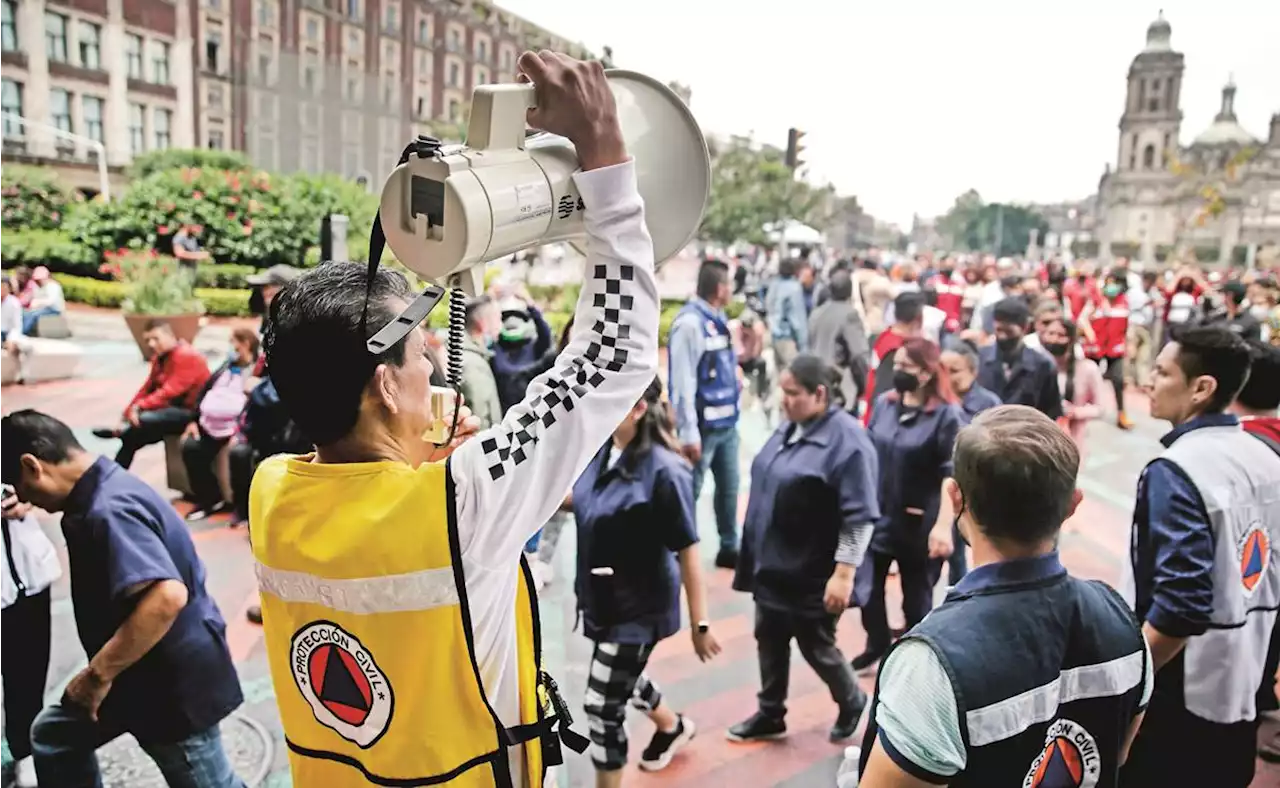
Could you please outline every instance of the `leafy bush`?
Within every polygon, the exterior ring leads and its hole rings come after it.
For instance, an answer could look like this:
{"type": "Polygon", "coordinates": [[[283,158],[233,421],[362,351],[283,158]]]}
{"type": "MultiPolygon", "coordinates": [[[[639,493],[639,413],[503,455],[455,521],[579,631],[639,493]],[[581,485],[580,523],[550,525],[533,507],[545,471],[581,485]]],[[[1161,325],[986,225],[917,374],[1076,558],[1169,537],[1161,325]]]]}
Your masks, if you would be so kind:
{"type": "Polygon", "coordinates": [[[246,277],[252,275],[258,270],[254,267],[249,265],[202,263],[197,266],[195,285],[201,288],[228,289],[245,289],[250,287],[246,281],[246,277]]]}
{"type": "Polygon", "coordinates": [[[0,212],[6,234],[6,246],[8,233],[17,230],[50,230],[59,226],[74,202],[50,170],[11,165],[6,165],[0,175],[0,196],[3,202],[0,212]]]}
{"type": "Polygon", "coordinates": [[[44,265],[55,272],[92,276],[97,274],[98,259],[94,252],[83,245],[75,243],[66,232],[54,229],[10,229],[6,226],[0,246],[0,256],[5,267],[44,265]]]}
{"type": "Polygon", "coordinates": [[[203,168],[225,170],[243,170],[251,168],[252,164],[246,154],[236,151],[193,149],[166,149],[145,153],[134,157],[127,171],[130,180],[141,179],[158,172],[184,168],[203,168]]]}
{"type": "Polygon", "coordinates": [[[116,252],[108,252],[101,270],[111,274],[116,281],[124,285],[126,298],[120,305],[125,312],[143,315],[177,315],[203,312],[203,306],[193,291],[194,274],[183,267],[173,258],[159,255],[153,250],[143,251],[122,249],[116,252]]]}
{"type": "MultiPolygon", "coordinates": [[[[115,281],[102,281],[80,276],[60,275],[57,280],[62,285],[66,301],[106,308],[119,308],[129,296],[125,284],[115,281]]],[[[217,316],[249,316],[250,290],[239,290],[195,289],[195,295],[205,304],[205,314],[217,316]]]]}

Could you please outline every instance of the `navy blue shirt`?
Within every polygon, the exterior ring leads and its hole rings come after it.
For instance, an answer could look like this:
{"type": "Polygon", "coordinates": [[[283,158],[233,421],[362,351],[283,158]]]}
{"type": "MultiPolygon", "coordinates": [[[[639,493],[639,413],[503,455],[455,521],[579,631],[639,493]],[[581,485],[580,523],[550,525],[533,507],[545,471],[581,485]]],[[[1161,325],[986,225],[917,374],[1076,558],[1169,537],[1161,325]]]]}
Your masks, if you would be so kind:
{"type": "Polygon", "coordinates": [[[969,424],[973,418],[983,411],[1002,405],[1003,403],[997,395],[975,382],[963,396],[960,405],[960,416],[964,425],[969,424]]]}
{"type": "MultiPolygon", "coordinates": [[[[1203,634],[1209,626],[1213,607],[1214,536],[1206,508],[1199,492],[1181,469],[1172,462],[1158,458],[1147,465],[1138,481],[1134,515],[1133,541],[1130,548],[1135,587],[1135,610],[1140,620],[1146,621],[1159,631],[1173,637],[1189,637],[1203,634]]],[[[1229,414],[1205,414],[1173,429],[1160,440],[1167,447],[1187,432],[1202,427],[1236,425],[1237,417],[1229,414]]]]}
{"type": "Polygon", "coordinates": [[[1004,404],[1015,404],[1028,406],[1037,409],[1055,421],[1063,415],[1060,391],[1058,385],[1056,364],[1047,354],[1022,345],[1015,361],[1006,368],[1005,361],[999,355],[997,346],[993,344],[980,349],[977,383],[998,396],[1004,404]]]}
{"type": "Polygon", "coordinates": [[[674,554],[698,542],[691,471],[682,457],[660,445],[633,457],[627,450],[612,463],[619,451],[609,442],[596,454],[573,487],[572,494],[578,539],[576,588],[586,636],[596,642],[636,644],[652,644],[680,630],[680,571],[674,554]]]}
{"type": "Polygon", "coordinates": [[[133,612],[141,595],[128,590],[142,584],[168,580],[181,581],[187,588],[188,602],[163,638],[142,658],[119,675],[101,707],[99,720],[110,730],[129,732],[142,742],[175,742],[215,725],[241,704],[243,697],[225,637],[225,623],[205,587],[205,569],[197,555],[187,527],[169,503],[152,488],[106,458],[99,458],[74,486],[66,502],[62,524],[71,570],[71,594],[79,636],[86,654],[92,659],[133,612]]]}
{"type": "Polygon", "coordinates": [[[959,407],[943,402],[933,403],[922,408],[905,408],[896,392],[889,392],[878,399],[873,409],[868,431],[877,453],[880,471],[879,486],[880,515],[870,547],[877,552],[894,556],[899,560],[924,560],[927,555],[927,537],[939,514],[942,482],[953,474],[952,456],[956,437],[963,423],[959,407]]]}
{"type": "Polygon", "coordinates": [[[740,555],[733,586],[736,590],[753,592],[757,604],[806,615],[826,616],[822,601],[826,583],[835,569],[835,556],[841,532],[876,522],[881,516],[877,501],[878,467],[875,450],[861,424],[844,410],[834,409],[802,426],[799,438],[795,438],[797,424],[786,422],[774,433],[752,462],[751,486],[740,555]]]}

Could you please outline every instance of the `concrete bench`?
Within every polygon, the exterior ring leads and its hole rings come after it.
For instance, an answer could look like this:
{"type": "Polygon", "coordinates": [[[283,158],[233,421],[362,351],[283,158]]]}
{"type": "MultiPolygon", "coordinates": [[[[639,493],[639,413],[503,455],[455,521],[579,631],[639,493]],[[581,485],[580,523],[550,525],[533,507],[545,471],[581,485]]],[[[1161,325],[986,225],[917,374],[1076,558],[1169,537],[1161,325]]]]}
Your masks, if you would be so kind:
{"type": "Polygon", "coordinates": [[[58,314],[56,315],[45,315],[38,318],[35,327],[35,337],[49,339],[69,339],[72,335],[68,321],[64,315],[58,314]]]}
{"type": "Polygon", "coordinates": [[[185,496],[190,496],[192,491],[183,459],[181,446],[182,442],[181,436],[171,436],[165,436],[164,442],[166,474],[166,483],[169,488],[178,492],[185,496]]]}
{"type": "Polygon", "coordinates": [[[19,376],[20,361],[16,353],[4,352],[0,358],[0,385],[7,386],[16,382],[19,376]]]}
{"type": "Polygon", "coordinates": [[[35,338],[25,337],[18,341],[20,374],[23,383],[32,384],[47,381],[66,379],[73,377],[83,352],[80,346],[70,341],[37,337],[35,338]]]}

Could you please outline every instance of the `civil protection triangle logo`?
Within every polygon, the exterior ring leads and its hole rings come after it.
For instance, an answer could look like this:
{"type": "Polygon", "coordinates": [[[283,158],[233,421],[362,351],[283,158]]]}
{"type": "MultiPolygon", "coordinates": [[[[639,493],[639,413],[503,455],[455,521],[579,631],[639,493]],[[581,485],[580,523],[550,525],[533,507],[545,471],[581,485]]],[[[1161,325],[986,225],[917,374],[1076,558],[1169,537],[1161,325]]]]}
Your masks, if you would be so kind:
{"type": "Polygon", "coordinates": [[[1096,742],[1090,733],[1077,723],[1067,719],[1058,719],[1047,729],[1044,747],[1033,762],[1022,784],[1023,788],[1094,788],[1098,783],[1101,773],[1101,759],[1096,742]]]}
{"type": "Polygon", "coordinates": [[[388,728],[394,710],[394,695],[388,679],[377,665],[370,651],[351,633],[329,621],[316,621],[302,628],[293,636],[290,647],[290,667],[299,690],[318,722],[362,748],[368,748],[378,741],[388,728]]]}

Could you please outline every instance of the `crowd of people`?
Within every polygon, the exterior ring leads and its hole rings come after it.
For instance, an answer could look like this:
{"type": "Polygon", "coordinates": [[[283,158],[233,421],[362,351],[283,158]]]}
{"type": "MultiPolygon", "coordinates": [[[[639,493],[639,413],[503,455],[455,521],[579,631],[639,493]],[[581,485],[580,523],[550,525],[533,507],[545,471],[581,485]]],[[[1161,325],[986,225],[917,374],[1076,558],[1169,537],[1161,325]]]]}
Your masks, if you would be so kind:
{"type": "Polygon", "coordinates": [[[33,647],[4,650],[5,729],[23,780],[73,788],[100,785],[95,749],[125,732],[135,736],[172,786],[238,787],[217,724],[243,702],[220,615],[187,527],[167,500],[127,471],[137,449],[181,436],[199,518],[229,508],[251,528],[265,645],[295,785],[451,784],[543,787],[566,748],[588,753],[601,788],[619,786],[630,752],[625,713],[635,707],[656,725],[638,765],[663,770],[698,732],[697,720],[676,710],[647,671],[656,646],[688,626],[689,648],[704,662],[722,650],[707,608],[696,504],[706,483],[714,485],[715,565],[752,597],[760,683],[756,707],[724,732],[735,743],[785,736],[792,641],[829,690],[836,709],[829,739],[844,743],[866,724],[854,771],[863,786],[1247,786],[1254,775],[1258,714],[1277,705],[1280,512],[1280,337],[1274,280],[1141,271],[1121,260],[1107,269],[926,256],[892,267],[874,255],[824,268],[788,256],[771,276],[712,259],[701,264],[695,294],[672,322],[666,370],[660,370],[653,248],[610,89],[600,64],[526,52],[518,64],[538,92],[530,123],[575,143],[589,252],[575,317],[558,342],[525,292],[507,287],[467,305],[461,402],[446,440],[425,439],[437,420],[432,389],[446,384],[440,340],[412,318],[414,293],[398,271],[346,262],[263,273],[263,331],[237,331],[215,370],[160,320],[146,328],[152,370],[118,423],[96,431],[122,443],[114,461],[85,451],[67,424],[33,409],[0,420],[6,553],[4,626],[33,647]],[[1128,430],[1126,379],[1145,388],[1152,417],[1173,426],[1139,480],[1122,590],[1073,577],[1058,559],[1059,531],[1078,506],[1083,427],[1109,411],[1128,430]],[[574,594],[592,653],[585,696],[586,738],[543,660],[537,594],[548,555],[570,515],[576,535],[574,594]],[[89,660],[56,703],[42,709],[50,585],[60,572],[30,507],[63,513],[78,634],[89,660]],[[752,400],[783,417],[750,463],[746,516],[739,522],[742,403],[752,400]],[[850,659],[835,642],[840,618],[859,607],[867,645],[850,659]],[[886,587],[896,571],[907,631],[890,629],[886,587]],[[749,307],[730,320],[736,282],[749,307]],[[871,697],[857,678],[877,673],[871,697]],[[933,607],[945,567],[949,590],[933,607]]]}

